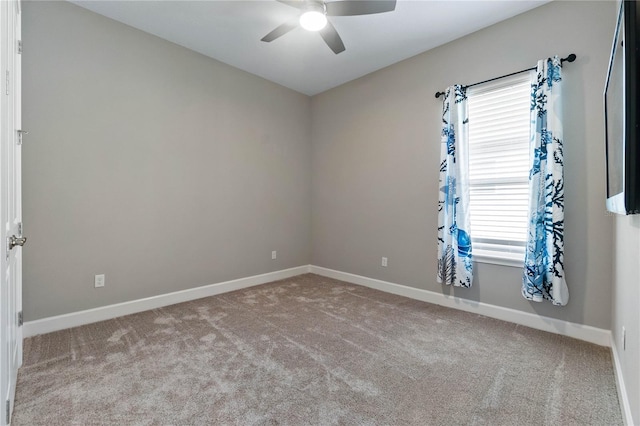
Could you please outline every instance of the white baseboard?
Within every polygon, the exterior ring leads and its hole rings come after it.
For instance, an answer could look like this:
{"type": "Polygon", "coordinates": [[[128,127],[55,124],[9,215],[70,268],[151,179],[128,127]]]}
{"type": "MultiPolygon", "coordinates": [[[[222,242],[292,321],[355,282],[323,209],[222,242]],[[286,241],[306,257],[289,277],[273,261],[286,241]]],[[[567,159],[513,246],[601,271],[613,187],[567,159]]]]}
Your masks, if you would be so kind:
{"type": "Polygon", "coordinates": [[[431,291],[420,289],[312,265],[306,265],[297,267],[175,292],[77,312],[25,322],[22,336],[27,337],[74,327],[135,313],[241,289],[311,272],[320,275],[423,301],[474,313],[558,334],[564,335],[604,346],[611,346],[610,331],[533,314],[481,302],[472,301],[431,291]]]}
{"type": "Polygon", "coordinates": [[[611,350],[613,359],[616,382],[620,406],[625,426],[634,426],[630,404],[624,381],[624,377],[616,345],[613,337],[611,340],[611,350]]]}
{"type": "Polygon", "coordinates": [[[586,325],[579,324],[542,316],[517,310],[442,294],[435,292],[411,287],[321,267],[310,265],[310,272],[320,275],[368,287],[390,293],[443,306],[474,313],[553,333],[567,336],[607,347],[611,345],[611,335],[610,331],[586,325]]]}
{"type": "Polygon", "coordinates": [[[127,315],[170,305],[237,290],[287,278],[309,272],[309,265],[297,267],[243,278],[184,290],[156,296],[120,303],[72,313],[25,322],[22,333],[25,338],[40,334],[61,330],[127,315]]]}

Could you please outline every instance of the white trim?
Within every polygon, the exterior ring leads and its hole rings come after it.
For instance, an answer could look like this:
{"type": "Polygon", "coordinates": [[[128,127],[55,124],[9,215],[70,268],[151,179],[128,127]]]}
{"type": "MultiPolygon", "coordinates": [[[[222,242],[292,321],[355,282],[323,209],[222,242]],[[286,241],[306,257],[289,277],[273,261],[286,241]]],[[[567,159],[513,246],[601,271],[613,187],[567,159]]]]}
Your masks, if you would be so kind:
{"type": "Polygon", "coordinates": [[[150,297],[76,312],[45,318],[24,323],[23,332],[25,338],[40,334],[61,330],[105,320],[188,301],[246,288],[310,272],[310,265],[305,265],[292,268],[218,283],[150,297]]]}
{"type": "Polygon", "coordinates": [[[624,381],[624,377],[617,349],[615,343],[615,339],[611,338],[611,349],[614,367],[614,374],[615,376],[618,394],[621,411],[623,416],[624,424],[630,426],[634,425],[629,400],[624,381]]]}
{"type": "Polygon", "coordinates": [[[512,309],[470,300],[357,275],[311,265],[297,267],[170,293],[47,318],[25,322],[22,333],[25,338],[40,334],[56,331],[179,303],[250,287],[306,273],[312,273],[423,301],[474,313],[582,340],[604,346],[611,346],[611,331],[541,316],[512,309]]]}
{"type": "Polygon", "coordinates": [[[496,252],[485,251],[481,250],[474,250],[472,255],[474,262],[482,263],[495,264],[505,266],[514,267],[522,269],[524,268],[524,261],[522,256],[515,258],[511,258],[505,255],[505,253],[499,254],[495,254],[496,252]]]}
{"type": "Polygon", "coordinates": [[[310,272],[320,275],[368,287],[386,292],[452,308],[474,313],[530,327],[536,329],[567,336],[607,347],[611,345],[611,331],[594,327],[542,316],[513,309],[465,299],[434,292],[357,275],[311,265],[310,272]]]}

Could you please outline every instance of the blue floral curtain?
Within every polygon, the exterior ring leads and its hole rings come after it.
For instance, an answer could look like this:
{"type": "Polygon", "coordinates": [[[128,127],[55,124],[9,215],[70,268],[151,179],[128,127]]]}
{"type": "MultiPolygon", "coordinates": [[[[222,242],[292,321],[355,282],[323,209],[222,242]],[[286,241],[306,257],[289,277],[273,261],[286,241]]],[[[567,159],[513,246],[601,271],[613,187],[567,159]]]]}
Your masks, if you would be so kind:
{"type": "Polygon", "coordinates": [[[563,144],[561,105],[561,61],[556,55],[553,59],[539,60],[537,70],[532,81],[531,114],[530,164],[529,185],[530,191],[528,237],[525,255],[525,266],[522,291],[523,296],[527,299],[535,301],[549,300],[555,305],[566,305],[568,301],[568,289],[565,281],[564,266],[564,201],[563,144]]]}
{"type": "Polygon", "coordinates": [[[466,88],[459,85],[449,87],[446,91],[443,104],[440,171],[439,178],[440,189],[438,207],[438,282],[461,287],[470,287],[473,279],[473,267],[471,249],[471,240],[469,232],[469,210],[468,153],[468,113],[466,88]]]}

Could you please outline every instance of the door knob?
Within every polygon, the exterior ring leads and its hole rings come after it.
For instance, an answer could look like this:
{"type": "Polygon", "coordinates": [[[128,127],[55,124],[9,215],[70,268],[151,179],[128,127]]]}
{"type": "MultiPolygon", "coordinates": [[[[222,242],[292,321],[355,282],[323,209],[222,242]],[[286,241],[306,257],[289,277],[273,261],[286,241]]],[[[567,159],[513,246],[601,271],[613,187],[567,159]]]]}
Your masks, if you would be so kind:
{"type": "Polygon", "coordinates": [[[10,236],[12,237],[8,237],[8,249],[10,250],[16,246],[20,246],[22,247],[26,243],[27,239],[26,237],[21,237],[19,238],[14,235],[10,236]]]}

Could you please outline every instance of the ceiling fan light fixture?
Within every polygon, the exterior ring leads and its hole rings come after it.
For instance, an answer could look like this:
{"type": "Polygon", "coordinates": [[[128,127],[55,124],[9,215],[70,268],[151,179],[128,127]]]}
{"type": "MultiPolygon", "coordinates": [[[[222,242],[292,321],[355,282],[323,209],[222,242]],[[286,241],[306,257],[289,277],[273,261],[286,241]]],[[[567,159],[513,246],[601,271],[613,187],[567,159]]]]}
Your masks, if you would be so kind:
{"type": "Polygon", "coordinates": [[[324,28],[327,23],[327,19],[324,12],[323,8],[314,7],[304,12],[300,17],[299,21],[302,28],[309,31],[318,31],[324,28]]]}

